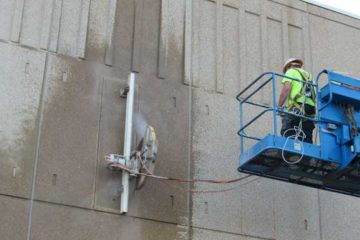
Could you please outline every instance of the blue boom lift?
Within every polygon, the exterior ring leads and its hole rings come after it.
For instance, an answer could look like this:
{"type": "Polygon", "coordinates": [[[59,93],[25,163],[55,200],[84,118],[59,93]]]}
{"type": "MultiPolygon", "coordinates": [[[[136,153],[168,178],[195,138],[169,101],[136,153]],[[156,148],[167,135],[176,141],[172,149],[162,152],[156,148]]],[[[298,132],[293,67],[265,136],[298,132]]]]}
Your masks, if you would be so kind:
{"type": "Polygon", "coordinates": [[[276,73],[270,72],[261,75],[235,97],[240,103],[240,127],[239,131],[241,150],[239,171],[252,174],[327,190],[356,196],[360,196],[360,136],[358,126],[360,122],[360,81],[356,79],[331,71],[325,70],[320,73],[311,85],[316,88],[317,96],[317,113],[315,117],[311,118],[281,109],[276,107],[276,81],[285,76],[276,73]],[[282,137],[278,132],[277,120],[279,114],[287,114],[299,117],[307,121],[314,121],[318,129],[319,137],[319,144],[312,144],[303,142],[296,137],[282,137]],[[267,113],[270,113],[273,119],[273,133],[261,138],[246,134],[248,128],[267,113]],[[262,90],[267,85],[272,85],[272,102],[271,106],[260,104],[250,100],[256,93],[262,90]],[[254,117],[244,124],[244,105],[263,109],[254,117]],[[247,138],[257,142],[251,147],[245,150],[244,142],[247,138]]]}

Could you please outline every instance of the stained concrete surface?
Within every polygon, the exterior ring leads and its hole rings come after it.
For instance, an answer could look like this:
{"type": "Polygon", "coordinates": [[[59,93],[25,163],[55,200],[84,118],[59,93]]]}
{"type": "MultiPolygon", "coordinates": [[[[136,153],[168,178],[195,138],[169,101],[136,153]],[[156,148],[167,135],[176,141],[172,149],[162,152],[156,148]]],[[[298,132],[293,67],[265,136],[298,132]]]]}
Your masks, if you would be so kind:
{"type": "Polygon", "coordinates": [[[104,57],[106,51],[110,46],[107,45],[107,41],[109,36],[108,35],[108,25],[110,5],[110,1],[92,1],[90,7],[88,28],[86,58],[88,60],[104,63],[105,59],[104,57]]]}
{"type": "MultiPolygon", "coordinates": [[[[187,178],[188,158],[188,145],[187,143],[189,131],[188,122],[183,120],[188,118],[188,105],[187,89],[184,86],[182,91],[172,91],[172,84],[168,84],[169,90],[157,95],[157,90],[161,88],[164,84],[161,79],[149,86],[144,85],[149,81],[138,74],[137,80],[139,84],[136,108],[138,112],[135,115],[135,129],[136,143],[140,140],[145,130],[143,123],[159,123],[153,124],[160,142],[163,147],[159,149],[158,157],[159,167],[155,167],[155,174],[166,176],[171,176],[171,171],[176,165],[177,171],[176,177],[181,178],[187,178]],[[156,106],[153,105],[149,99],[156,99],[156,106]],[[175,140],[171,136],[177,136],[175,140]],[[169,132],[173,133],[170,135],[166,134],[169,132]],[[170,159],[166,156],[172,156],[170,159]]],[[[105,167],[103,156],[113,152],[122,152],[122,141],[119,142],[119,136],[123,129],[124,119],[120,116],[125,113],[123,108],[118,109],[117,105],[126,100],[119,98],[119,92],[114,89],[118,89],[121,85],[116,79],[104,82],[103,96],[102,103],[102,113],[100,131],[100,138],[98,172],[96,191],[96,208],[101,209],[106,209],[110,211],[118,211],[119,207],[119,186],[120,188],[119,174],[109,172],[105,167]]],[[[144,188],[132,194],[131,198],[130,207],[128,215],[152,219],[163,220],[171,222],[184,222],[182,216],[187,216],[187,189],[185,184],[180,188],[173,184],[167,184],[149,178],[144,188]]]]}
{"type": "Polygon", "coordinates": [[[16,46],[0,43],[0,74],[2,78],[0,82],[1,93],[0,98],[0,162],[0,180],[2,184],[0,186],[0,193],[24,197],[29,197],[31,192],[31,182],[33,174],[33,165],[35,157],[37,143],[38,121],[40,101],[40,97],[42,89],[42,77],[44,72],[45,58],[45,54],[33,51],[16,46]]]}
{"type": "Polygon", "coordinates": [[[40,145],[37,177],[36,182],[36,198],[48,201],[52,201],[85,207],[91,207],[93,199],[94,178],[97,158],[97,148],[101,98],[101,90],[103,83],[103,79],[100,72],[102,70],[93,65],[87,65],[75,59],[50,56],[48,61],[45,80],[44,109],[42,127],[41,125],[40,145]]]}
{"type": "MultiPolygon", "coordinates": [[[[188,193],[191,187],[197,190],[223,190],[226,186],[211,186],[207,184],[166,184],[150,179],[143,189],[131,193],[129,216],[118,216],[120,175],[107,171],[102,160],[104,154],[122,151],[125,100],[118,98],[119,89],[126,84],[128,74],[131,70],[138,71],[138,97],[136,106],[146,121],[155,126],[160,140],[159,157],[155,174],[184,178],[231,178],[244,176],[236,171],[239,154],[239,140],[236,134],[239,124],[238,106],[234,96],[261,72],[271,70],[279,71],[284,60],[290,57],[305,57],[306,67],[315,73],[325,67],[359,76],[355,65],[346,62],[358,63],[358,47],[359,21],[354,19],[297,1],[279,0],[268,1],[232,0],[157,0],[79,1],[55,0],[51,2],[36,0],[10,2],[0,0],[1,38],[0,71],[5,80],[0,81],[1,95],[0,139],[6,140],[6,144],[1,143],[1,180],[0,193],[28,199],[30,195],[36,151],[39,146],[35,186],[35,203],[32,214],[31,239],[114,239],[202,239],[354,239],[359,234],[356,226],[350,229],[347,225],[357,223],[355,199],[256,177],[251,177],[239,183],[234,190],[215,194],[188,193]],[[15,170],[9,162],[17,156],[16,161],[25,172],[15,170]],[[334,231],[333,224],[343,229],[345,231],[334,231]],[[44,112],[39,112],[41,98],[44,112]],[[191,79],[184,79],[185,70],[191,79]],[[44,84],[44,97],[40,92],[44,84]]],[[[26,200],[6,197],[4,216],[15,215],[0,221],[6,226],[19,221],[21,230],[14,235],[15,239],[25,239],[28,212],[26,200]]],[[[272,118],[266,117],[257,127],[249,129],[256,135],[263,135],[272,130],[268,123],[272,118]]],[[[259,102],[270,104],[271,93],[269,89],[255,98],[259,102]]],[[[0,229],[6,238],[15,232],[13,228],[0,229]]],[[[246,109],[245,119],[249,119],[257,111],[246,109]]],[[[139,132],[134,140],[140,139],[139,132]]]]}
{"type": "MultiPolygon", "coordinates": [[[[189,146],[188,141],[190,132],[189,125],[189,99],[187,87],[183,86],[174,89],[174,84],[170,83],[165,83],[161,80],[152,81],[149,85],[148,80],[140,74],[139,79],[139,112],[146,122],[153,125],[156,131],[160,146],[158,154],[157,165],[155,169],[155,175],[168,176],[184,179],[188,178],[189,158],[189,146]],[[162,89],[160,94],[158,92],[162,89]]],[[[150,180],[143,189],[135,192],[134,197],[134,201],[130,209],[129,214],[153,219],[164,220],[171,222],[183,223],[184,219],[188,214],[188,189],[187,184],[174,182],[175,183],[166,183],[154,180],[150,180]]],[[[140,131],[138,135],[142,135],[143,129],[140,124],[140,131]]]]}
{"type": "Polygon", "coordinates": [[[112,61],[113,66],[116,67],[127,70],[127,71],[132,70],[132,60],[133,62],[135,57],[133,54],[133,47],[135,36],[135,19],[141,19],[142,16],[135,17],[136,11],[136,7],[143,1],[135,1],[121,0],[117,2],[116,15],[116,21],[114,26],[113,37],[113,42],[114,44],[113,49],[108,50],[113,52],[112,61]]]}
{"type": "Polygon", "coordinates": [[[119,180],[121,174],[114,172],[110,172],[106,167],[106,162],[103,160],[105,155],[113,153],[123,153],[123,138],[121,133],[124,133],[125,120],[123,117],[126,110],[126,99],[120,97],[120,88],[127,86],[126,79],[110,78],[106,78],[103,83],[101,101],[101,111],[99,131],[99,143],[97,169],[97,179],[95,185],[95,207],[99,209],[113,209],[114,212],[119,210],[120,193],[121,181],[119,180]]]}

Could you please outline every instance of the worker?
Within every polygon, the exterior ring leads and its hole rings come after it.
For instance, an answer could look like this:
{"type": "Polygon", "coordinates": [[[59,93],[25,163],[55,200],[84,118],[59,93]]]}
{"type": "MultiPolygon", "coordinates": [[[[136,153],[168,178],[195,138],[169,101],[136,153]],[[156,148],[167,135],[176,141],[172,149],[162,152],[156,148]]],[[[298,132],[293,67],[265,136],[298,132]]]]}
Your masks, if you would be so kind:
{"type": "MultiPolygon", "coordinates": [[[[301,81],[308,81],[312,84],[312,79],[311,74],[303,69],[303,62],[301,59],[291,58],[285,62],[283,69],[284,76],[282,79],[282,88],[277,107],[279,108],[283,108],[290,112],[310,117],[314,117],[316,111],[315,108],[316,95],[314,87],[309,84],[305,84],[301,81]],[[292,80],[294,79],[298,79],[300,81],[292,80]]],[[[305,135],[299,137],[305,142],[312,143],[313,130],[315,127],[314,122],[300,117],[288,114],[282,114],[282,122],[281,135],[285,137],[295,136],[300,127],[304,134],[305,135]]]]}

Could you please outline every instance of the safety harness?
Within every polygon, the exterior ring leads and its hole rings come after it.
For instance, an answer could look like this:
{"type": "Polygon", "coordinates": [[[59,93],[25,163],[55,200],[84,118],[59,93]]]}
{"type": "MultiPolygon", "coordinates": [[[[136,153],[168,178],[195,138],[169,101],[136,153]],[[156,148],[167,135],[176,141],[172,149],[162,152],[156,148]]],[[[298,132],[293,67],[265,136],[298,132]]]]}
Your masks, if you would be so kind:
{"type": "Polygon", "coordinates": [[[313,83],[311,73],[306,76],[298,69],[293,69],[296,70],[301,76],[303,81],[307,82],[306,83],[302,82],[302,88],[298,94],[292,99],[292,104],[287,108],[291,109],[295,107],[295,108],[299,109],[300,113],[301,113],[307,116],[314,117],[316,113],[308,114],[307,114],[305,110],[306,100],[308,98],[312,99],[312,100],[315,105],[316,99],[316,93],[314,88],[311,83],[313,83]],[[302,97],[303,97],[303,101],[301,103],[297,101],[297,100],[302,97]]]}

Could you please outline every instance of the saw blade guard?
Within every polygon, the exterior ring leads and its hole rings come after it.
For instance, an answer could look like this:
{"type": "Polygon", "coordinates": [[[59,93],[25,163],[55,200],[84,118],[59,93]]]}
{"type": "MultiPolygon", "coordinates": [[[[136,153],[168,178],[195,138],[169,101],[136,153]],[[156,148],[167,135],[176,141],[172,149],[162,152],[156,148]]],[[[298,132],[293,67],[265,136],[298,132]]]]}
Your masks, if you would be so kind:
{"type": "MultiPolygon", "coordinates": [[[[148,125],[146,128],[145,133],[143,138],[140,142],[138,146],[138,150],[140,151],[141,155],[141,166],[139,172],[145,174],[152,175],[154,171],[157,157],[158,149],[158,141],[156,135],[155,130],[152,126],[148,125]]],[[[144,186],[147,176],[141,175],[139,175],[137,179],[136,188],[136,189],[140,189],[144,186]]]]}

